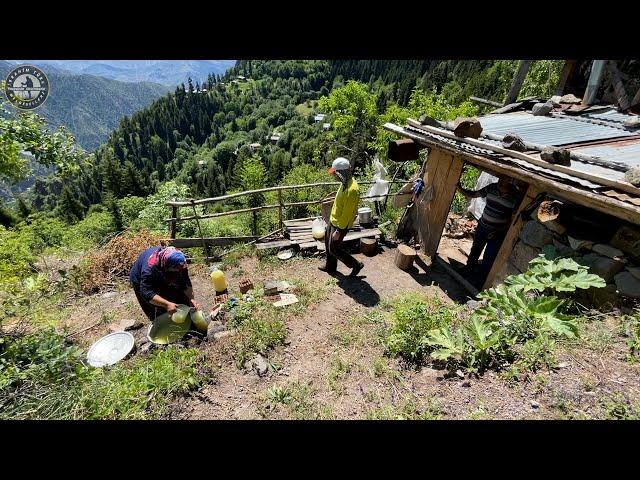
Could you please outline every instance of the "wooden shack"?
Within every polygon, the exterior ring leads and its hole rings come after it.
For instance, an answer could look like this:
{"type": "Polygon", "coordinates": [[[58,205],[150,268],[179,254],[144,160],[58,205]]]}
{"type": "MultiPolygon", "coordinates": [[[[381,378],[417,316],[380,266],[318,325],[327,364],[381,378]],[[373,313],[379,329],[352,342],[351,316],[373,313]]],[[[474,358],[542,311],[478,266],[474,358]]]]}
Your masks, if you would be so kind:
{"type": "Polygon", "coordinates": [[[578,115],[563,113],[559,107],[545,116],[535,116],[528,110],[477,117],[483,128],[480,138],[456,137],[451,123],[438,122],[439,126],[424,125],[410,118],[405,126],[387,123],[384,128],[429,150],[423,170],[424,190],[415,202],[415,232],[423,253],[433,259],[438,257],[438,250],[454,197],[464,166],[468,164],[496,176],[505,176],[520,182],[526,192],[483,287],[487,288],[496,285],[507,275],[525,270],[529,260],[539,254],[543,245],[550,244],[561,250],[576,248],[576,256],[607,266],[608,289],[635,298],[640,297],[640,250],[640,189],[625,181],[625,171],[640,165],[640,129],[628,126],[633,115],[621,113],[611,106],[598,106],[585,109],[578,115]],[[562,221],[542,222],[534,215],[521,215],[535,201],[557,201],[569,213],[562,221]],[[541,152],[548,147],[567,149],[570,153],[570,165],[553,164],[542,159],[541,152]],[[507,133],[516,133],[525,143],[525,151],[516,151],[503,148],[501,141],[507,133]],[[580,218],[592,224],[592,228],[575,226],[580,218]],[[531,222],[543,225],[541,231],[531,222]],[[611,258],[615,265],[600,258],[611,258]]]}

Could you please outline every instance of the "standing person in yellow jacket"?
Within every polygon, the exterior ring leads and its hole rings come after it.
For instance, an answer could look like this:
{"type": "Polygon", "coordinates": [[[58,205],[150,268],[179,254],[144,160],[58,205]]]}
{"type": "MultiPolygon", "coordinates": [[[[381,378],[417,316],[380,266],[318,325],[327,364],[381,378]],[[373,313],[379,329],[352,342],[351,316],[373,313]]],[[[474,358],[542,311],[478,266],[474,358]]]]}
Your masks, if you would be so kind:
{"type": "Polygon", "coordinates": [[[337,269],[337,261],[339,260],[352,270],[349,276],[355,277],[365,265],[358,261],[342,248],[342,242],[349,229],[353,224],[356,216],[359,202],[359,187],[352,175],[350,161],[341,157],[334,160],[328,173],[338,178],[341,183],[334,201],[330,217],[330,222],[327,226],[325,234],[326,258],[326,265],[318,267],[322,272],[334,273],[337,269]]]}

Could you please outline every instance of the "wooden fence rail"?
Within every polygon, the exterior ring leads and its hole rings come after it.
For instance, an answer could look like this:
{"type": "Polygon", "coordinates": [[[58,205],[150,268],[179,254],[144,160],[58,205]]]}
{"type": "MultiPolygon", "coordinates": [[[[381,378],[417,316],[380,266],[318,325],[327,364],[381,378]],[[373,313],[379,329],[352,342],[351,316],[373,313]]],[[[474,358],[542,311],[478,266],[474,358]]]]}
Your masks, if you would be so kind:
{"type": "MultiPolygon", "coordinates": [[[[281,229],[284,224],[284,209],[290,207],[322,204],[326,199],[298,202],[291,202],[287,203],[283,201],[282,191],[309,188],[321,186],[340,186],[339,182],[321,182],[319,183],[272,187],[235,193],[216,197],[198,200],[178,201],[170,201],[166,204],[172,208],[172,217],[162,220],[169,224],[169,232],[172,240],[176,238],[176,226],[178,222],[214,218],[231,215],[250,212],[255,212],[263,210],[278,209],[278,220],[281,229]],[[260,194],[267,192],[278,192],[278,204],[266,205],[255,207],[201,215],[197,215],[195,211],[195,206],[204,204],[220,202],[243,196],[260,194]],[[188,216],[180,216],[179,211],[181,207],[190,207],[194,208],[194,215],[188,216]]],[[[389,193],[384,195],[368,196],[360,196],[361,200],[383,197],[388,197],[402,195],[412,195],[412,191],[408,193],[389,193]]],[[[394,180],[387,182],[390,184],[406,184],[409,180],[394,180]]],[[[376,182],[369,181],[358,183],[362,185],[370,185],[376,182]]]]}

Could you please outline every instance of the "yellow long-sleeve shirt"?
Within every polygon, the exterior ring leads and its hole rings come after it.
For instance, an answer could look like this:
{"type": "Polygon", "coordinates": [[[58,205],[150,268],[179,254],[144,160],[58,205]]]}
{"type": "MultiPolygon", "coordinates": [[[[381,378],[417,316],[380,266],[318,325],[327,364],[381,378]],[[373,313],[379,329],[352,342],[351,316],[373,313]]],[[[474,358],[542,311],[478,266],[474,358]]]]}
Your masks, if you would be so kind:
{"type": "Polygon", "coordinates": [[[331,224],[340,229],[347,229],[353,225],[357,212],[359,201],[359,187],[357,182],[352,178],[346,189],[341,184],[338,190],[332,209],[330,217],[331,224]]]}

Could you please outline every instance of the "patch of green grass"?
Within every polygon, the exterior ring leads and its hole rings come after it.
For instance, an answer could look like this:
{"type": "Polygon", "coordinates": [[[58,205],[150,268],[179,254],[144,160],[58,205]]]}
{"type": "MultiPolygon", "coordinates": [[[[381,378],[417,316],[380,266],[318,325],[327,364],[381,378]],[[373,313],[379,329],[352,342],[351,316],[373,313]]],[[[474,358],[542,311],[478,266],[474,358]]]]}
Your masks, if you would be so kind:
{"type": "Polygon", "coordinates": [[[640,411],[637,406],[633,405],[624,395],[619,392],[600,399],[598,403],[604,419],[611,420],[640,420],[640,411]]]}
{"type": "Polygon", "coordinates": [[[301,420],[318,419],[325,419],[333,417],[331,409],[325,406],[320,407],[314,403],[312,399],[313,391],[309,386],[296,381],[284,386],[275,385],[266,390],[263,399],[264,404],[257,409],[263,417],[268,418],[282,409],[292,418],[301,420]]]}
{"type": "Polygon", "coordinates": [[[592,321],[584,328],[583,328],[581,333],[582,345],[586,346],[590,349],[600,353],[604,353],[611,350],[615,342],[616,334],[602,321],[592,321]]]}
{"type": "Polygon", "coordinates": [[[446,304],[436,296],[429,297],[417,292],[407,292],[395,298],[390,304],[393,309],[390,326],[383,341],[387,353],[394,356],[400,356],[412,364],[420,365],[431,350],[426,341],[429,332],[441,327],[454,324],[460,308],[451,304],[446,304]]]}
{"type": "Polygon", "coordinates": [[[334,355],[331,360],[330,367],[327,377],[329,388],[337,394],[343,394],[344,388],[341,382],[351,371],[352,367],[351,363],[345,361],[338,355],[334,355]]]}
{"type": "Polygon", "coordinates": [[[157,351],[145,358],[140,357],[101,369],[94,369],[83,365],[84,353],[79,348],[67,344],[63,336],[51,330],[43,331],[17,339],[4,339],[0,353],[0,418],[25,419],[135,419],[158,418],[162,416],[173,399],[198,387],[211,376],[212,372],[206,368],[199,351],[192,349],[179,349],[171,347],[157,351]]]}
{"type": "Polygon", "coordinates": [[[426,402],[426,405],[419,405],[414,399],[410,399],[405,398],[399,406],[387,405],[367,412],[366,418],[370,420],[436,420],[441,419],[444,412],[438,402],[430,397],[426,402]]]}
{"type": "Polygon", "coordinates": [[[532,339],[528,340],[516,349],[519,358],[516,363],[517,368],[524,372],[535,372],[542,368],[551,369],[557,365],[557,361],[555,355],[555,341],[546,335],[540,335],[532,339]]]}
{"type": "Polygon", "coordinates": [[[622,323],[625,334],[627,338],[627,345],[629,349],[628,360],[631,362],[637,362],[640,358],[640,310],[636,310],[633,315],[627,316],[622,323]]]}
{"type": "Polygon", "coordinates": [[[544,392],[548,388],[549,380],[547,376],[541,374],[537,374],[533,379],[533,384],[532,391],[536,394],[540,394],[544,392]]]}
{"type": "Polygon", "coordinates": [[[81,418],[94,419],[134,419],[157,418],[164,414],[172,399],[199,387],[208,376],[199,374],[199,367],[202,363],[202,358],[198,349],[179,349],[171,347],[155,352],[149,357],[137,359],[130,365],[118,365],[111,369],[94,370],[89,383],[83,388],[79,399],[83,413],[81,418]]]}

